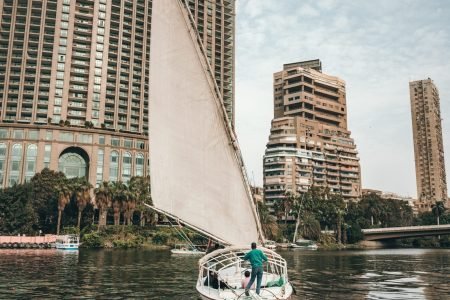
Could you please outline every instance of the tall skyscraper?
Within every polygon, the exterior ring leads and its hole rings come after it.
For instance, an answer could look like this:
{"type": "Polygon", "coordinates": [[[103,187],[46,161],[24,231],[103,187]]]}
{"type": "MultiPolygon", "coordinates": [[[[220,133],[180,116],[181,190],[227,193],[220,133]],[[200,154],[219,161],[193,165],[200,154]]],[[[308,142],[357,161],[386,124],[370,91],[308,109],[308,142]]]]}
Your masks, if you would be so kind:
{"type": "Polygon", "coordinates": [[[430,210],[432,205],[437,201],[443,201],[448,206],[447,184],[446,179],[442,133],[439,92],[432,80],[428,78],[424,80],[413,81],[409,83],[413,133],[416,175],[417,193],[419,204],[419,210],[430,210]]]}
{"type": "Polygon", "coordinates": [[[321,72],[322,67],[320,60],[285,64],[283,70],[274,74],[274,117],[264,159],[264,191],[266,200],[270,205],[283,198],[286,192],[301,193],[307,191],[310,186],[328,187],[331,192],[342,194],[345,199],[356,199],[361,193],[360,167],[356,147],[347,126],[347,116],[345,82],[334,76],[327,75],[321,72]]]}
{"type": "MultiPolygon", "coordinates": [[[[105,180],[126,181],[134,175],[144,175],[148,173],[148,90],[151,14],[151,0],[2,0],[0,4],[0,187],[8,186],[28,180],[45,167],[63,171],[68,177],[85,176],[94,184],[105,180]]],[[[225,107],[232,123],[234,114],[234,25],[235,1],[188,0],[187,4],[215,77],[217,85],[223,96],[225,107]]]]}

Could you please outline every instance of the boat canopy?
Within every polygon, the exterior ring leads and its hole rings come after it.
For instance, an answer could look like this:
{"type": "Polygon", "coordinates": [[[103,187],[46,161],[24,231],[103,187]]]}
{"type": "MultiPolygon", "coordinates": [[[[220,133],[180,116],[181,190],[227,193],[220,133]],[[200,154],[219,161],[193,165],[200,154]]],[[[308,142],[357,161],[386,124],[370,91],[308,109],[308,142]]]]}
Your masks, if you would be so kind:
{"type": "Polygon", "coordinates": [[[238,144],[221,100],[221,95],[213,78],[211,68],[206,58],[205,51],[194,25],[186,3],[179,0],[154,0],[152,10],[151,50],[150,57],[150,92],[149,115],[150,157],[151,191],[153,203],[156,208],[178,218],[195,229],[200,229],[210,237],[231,245],[247,245],[252,242],[263,241],[259,220],[252,197],[238,144]]]}

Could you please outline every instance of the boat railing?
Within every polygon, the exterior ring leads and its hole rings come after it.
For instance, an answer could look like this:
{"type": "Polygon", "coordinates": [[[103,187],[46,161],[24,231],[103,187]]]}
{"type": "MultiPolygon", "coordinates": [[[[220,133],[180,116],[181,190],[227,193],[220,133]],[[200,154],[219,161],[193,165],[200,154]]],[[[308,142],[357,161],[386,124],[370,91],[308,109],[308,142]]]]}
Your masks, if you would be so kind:
{"type": "MultiPolygon", "coordinates": [[[[218,250],[202,258],[199,263],[200,270],[199,275],[199,283],[204,284],[205,280],[210,283],[211,276],[217,276],[218,282],[224,284],[230,289],[240,288],[241,281],[240,281],[245,271],[251,270],[251,266],[249,262],[242,259],[250,249],[240,248],[234,248],[230,249],[218,250]],[[239,280],[237,283],[235,273],[240,273],[239,280]],[[234,274],[230,274],[229,270],[234,267],[234,274]]],[[[273,277],[281,278],[283,283],[288,282],[287,267],[286,261],[277,253],[271,250],[264,248],[259,248],[264,252],[268,259],[267,263],[265,264],[263,276],[263,282],[276,279],[273,277]]]]}
{"type": "Polygon", "coordinates": [[[67,243],[74,244],[78,244],[79,242],[79,236],[75,235],[61,235],[56,237],[56,243],[67,244],[67,243]]]}

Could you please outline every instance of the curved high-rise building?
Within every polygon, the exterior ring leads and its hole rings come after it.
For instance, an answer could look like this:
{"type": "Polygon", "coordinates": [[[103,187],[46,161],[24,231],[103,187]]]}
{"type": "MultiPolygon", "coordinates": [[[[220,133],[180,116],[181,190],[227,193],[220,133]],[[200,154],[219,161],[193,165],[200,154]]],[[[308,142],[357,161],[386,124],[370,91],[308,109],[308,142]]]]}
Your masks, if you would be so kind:
{"type": "Polygon", "coordinates": [[[360,166],[357,149],[350,132],[347,127],[347,112],[345,82],[339,78],[322,73],[320,60],[313,60],[304,62],[285,64],[283,70],[274,74],[274,114],[269,139],[264,157],[264,190],[265,200],[271,205],[282,200],[287,192],[296,193],[304,193],[312,186],[328,188],[330,192],[341,194],[345,200],[357,200],[361,194],[361,183],[360,166]]]}
{"type": "MultiPolygon", "coordinates": [[[[148,174],[148,124],[150,31],[151,21],[151,0],[2,0],[0,4],[0,188],[29,180],[36,173],[46,167],[62,171],[69,177],[86,176],[93,185],[105,180],[126,182],[131,176],[148,174]]],[[[191,0],[182,2],[187,5],[198,31],[201,42],[207,53],[219,90],[223,93],[225,107],[232,123],[234,114],[234,0],[224,1],[191,0]]]]}

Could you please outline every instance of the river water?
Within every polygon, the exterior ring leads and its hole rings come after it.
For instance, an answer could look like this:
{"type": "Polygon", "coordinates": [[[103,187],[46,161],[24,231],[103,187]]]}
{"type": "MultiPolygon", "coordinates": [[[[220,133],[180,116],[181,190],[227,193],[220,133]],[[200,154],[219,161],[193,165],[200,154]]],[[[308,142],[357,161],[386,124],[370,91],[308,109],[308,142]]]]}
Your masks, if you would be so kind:
{"type": "MultiPolygon", "coordinates": [[[[89,250],[83,249],[78,252],[67,252],[56,250],[8,250],[0,249],[0,299],[131,299],[198,299],[195,289],[197,274],[197,257],[176,257],[167,250],[89,250]]],[[[383,249],[362,251],[280,251],[281,255],[286,258],[289,266],[289,276],[297,291],[297,299],[450,299],[450,250],[404,249],[383,249]]]]}

